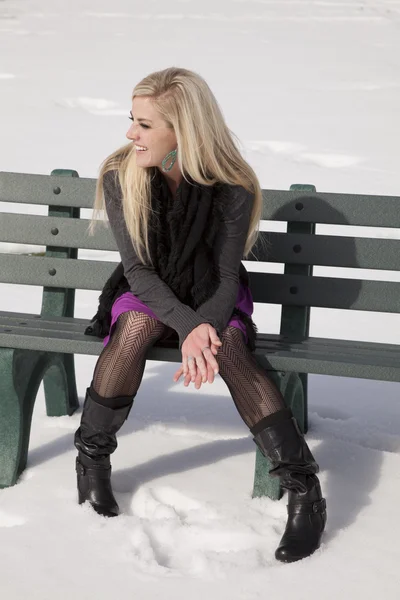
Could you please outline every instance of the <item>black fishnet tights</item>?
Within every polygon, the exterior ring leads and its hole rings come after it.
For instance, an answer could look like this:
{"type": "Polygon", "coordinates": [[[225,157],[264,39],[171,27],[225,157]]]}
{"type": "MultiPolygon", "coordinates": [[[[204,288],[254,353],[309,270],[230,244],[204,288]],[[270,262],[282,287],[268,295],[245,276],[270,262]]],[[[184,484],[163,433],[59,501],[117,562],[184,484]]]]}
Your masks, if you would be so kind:
{"type": "MultiPolygon", "coordinates": [[[[118,317],[115,329],[107,345],[103,350],[97,362],[94,373],[92,386],[99,396],[109,398],[133,395],[137,393],[144,373],[147,351],[166,332],[166,325],[140,312],[128,311],[118,317]]],[[[243,332],[233,327],[227,327],[221,337],[222,344],[216,357],[219,367],[219,372],[228,387],[240,416],[250,429],[262,419],[284,408],[285,404],[282,395],[272,380],[268,378],[244,342],[243,332]]]]}
{"type": "Polygon", "coordinates": [[[249,428],[254,427],[260,420],[269,415],[285,408],[283,396],[275,384],[258,364],[253,355],[245,343],[243,333],[235,327],[227,327],[221,336],[222,345],[216,357],[219,367],[219,373],[225,382],[230,392],[240,416],[249,428]]]}
{"type": "Polygon", "coordinates": [[[121,396],[128,396],[136,394],[142,380],[145,367],[147,350],[164,334],[166,326],[161,322],[143,313],[135,311],[128,311],[123,313],[118,317],[115,328],[108,343],[103,350],[96,364],[92,384],[96,393],[103,397],[110,398],[121,396]]]}

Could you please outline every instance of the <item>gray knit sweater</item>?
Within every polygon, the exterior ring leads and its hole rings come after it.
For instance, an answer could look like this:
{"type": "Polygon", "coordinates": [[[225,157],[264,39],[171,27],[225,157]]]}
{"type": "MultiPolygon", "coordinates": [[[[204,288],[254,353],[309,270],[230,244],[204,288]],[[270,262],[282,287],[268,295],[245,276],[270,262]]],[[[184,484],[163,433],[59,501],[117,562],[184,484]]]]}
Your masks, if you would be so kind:
{"type": "Polygon", "coordinates": [[[214,257],[220,273],[220,284],[214,295],[195,311],[189,306],[182,303],[161,279],[153,267],[144,265],[136,254],[125,223],[122,207],[122,192],[118,182],[116,183],[114,177],[115,172],[111,171],[104,175],[104,193],[106,209],[111,228],[120,254],[125,276],[130,286],[131,292],[147,305],[163,323],[177,331],[179,338],[179,348],[191,330],[203,323],[210,323],[220,334],[226,328],[236,303],[239,284],[239,268],[243,255],[254,199],[253,195],[240,186],[228,186],[231,190],[231,202],[227,204],[220,230],[214,249],[214,257]]]}

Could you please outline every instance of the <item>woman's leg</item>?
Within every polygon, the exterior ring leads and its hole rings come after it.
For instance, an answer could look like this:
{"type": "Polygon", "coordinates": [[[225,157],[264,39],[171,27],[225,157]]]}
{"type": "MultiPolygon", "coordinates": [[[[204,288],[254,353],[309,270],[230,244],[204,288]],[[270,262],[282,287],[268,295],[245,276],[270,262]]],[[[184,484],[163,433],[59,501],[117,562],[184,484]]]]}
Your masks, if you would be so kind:
{"type": "Polygon", "coordinates": [[[145,357],[148,350],[165,332],[166,326],[161,322],[143,313],[134,311],[126,311],[119,316],[116,323],[116,327],[108,343],[103,350],[96,364],[94,371],[92,387],[99,396],[106,398],[112,398],[137,394],[143,375],[146,361],[145,357]]]}
{"type": "Polygon", "coordinates": [[[80,504],[88,501],[96,512],[104,516],[112,517],[119,515],[119,508],[112,491],[110,479],[111,473],[110,455],[117,449],[116,434],[121,428],[128,416],[142,379],[146,360],[146,352],[164,332],[165,325],[143,313],[135,311],[127,311],[119,316],[114,330],[108,343],[103,350],[96,364],[92,383],[87,390],[79,429],[75,432],[74,443],[79,452],[76,461],[78,500],[80,504]]]}
{"type": "Polygon", "coordinates": [[[256,444],[272,464],[271,475],[280,477],[281,486],[288,490],[288,519],[284,534],[275,553],[276,558],[283,562],[294,562],[310,555],[319,547],[321,538],[326,522],[326,503],[322,495],[318,478],[319,467],[307,445],[289,408],[285,408],[284,399],[272,380],[269,379],[245,344],[243,333],[237,328],[227,327],[221,337],[222,344],[217,356],[221,376],[227,384],[239,413],[252,432],[256,444]]]}
{"type": "Polygon", "coordinates": [[[228,387],[240,416],[249,428],[253,427],[266,417],[285,408],[283,396],[272,380],[268,378],[265,372],[256,361],[253,355],[245,344],[243,334],[239,329],[230,326],[225,329],[221,337],[222,345],[216,357],[219,367],[219,372],[228,387]]]}

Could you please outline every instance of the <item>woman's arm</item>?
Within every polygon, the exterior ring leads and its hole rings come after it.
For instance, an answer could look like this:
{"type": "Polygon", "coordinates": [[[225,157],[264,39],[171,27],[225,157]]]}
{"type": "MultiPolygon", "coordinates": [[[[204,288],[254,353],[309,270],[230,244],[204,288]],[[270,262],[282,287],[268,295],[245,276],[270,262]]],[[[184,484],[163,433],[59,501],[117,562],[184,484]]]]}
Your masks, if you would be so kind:
{"type": "Polygon", "coordinates": [[[231,201],[226,207],[223,220],[214,247],[214,259],[219,270],[220,278],[220,284],[214,295],[199,307],[196,312],[202,318],[212,325],[220,337],[228,323],[236,303],[239,286],[239,271],[247,237],[254,200],[254,195],[240,186],[234,186],[231,201]]]}
{"type": "Polygon", "coordinates": [[[110,171],[105,174],[103,184],[106,209],[111,228],[118,247],[124,269],[124,273],[133,294],[146,304],[156,315],[160,321],[176,330],[179,336],[179,347],[181,348],[183,342],[191,331],[199,325],[208,321],[190,307],[180,302],[168,285],[163,282],[152,267],[144,265],[138,257],[135,251],[125,223],[122,206],[122,192],[118,182],[114,178],[114,171],[110,171]]]}

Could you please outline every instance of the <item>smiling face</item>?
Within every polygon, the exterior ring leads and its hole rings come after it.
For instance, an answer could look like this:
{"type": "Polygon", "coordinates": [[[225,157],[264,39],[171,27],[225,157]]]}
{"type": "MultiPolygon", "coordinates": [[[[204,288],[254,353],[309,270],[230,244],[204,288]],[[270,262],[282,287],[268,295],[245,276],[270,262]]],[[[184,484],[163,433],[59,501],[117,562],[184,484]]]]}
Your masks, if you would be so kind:
{"type": "Polygon", "coordinates": [[[141,96],[137,96],[133,99],[130,117],[132,123],[126,135],[126,137],[136,145],[136,159],[138,167],[157,167],[161,169],[162,162],[168,153],[177,148],[177,141],[173,128],[169,127],[153,104],[151,97],[141,96]]]}

